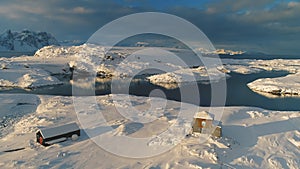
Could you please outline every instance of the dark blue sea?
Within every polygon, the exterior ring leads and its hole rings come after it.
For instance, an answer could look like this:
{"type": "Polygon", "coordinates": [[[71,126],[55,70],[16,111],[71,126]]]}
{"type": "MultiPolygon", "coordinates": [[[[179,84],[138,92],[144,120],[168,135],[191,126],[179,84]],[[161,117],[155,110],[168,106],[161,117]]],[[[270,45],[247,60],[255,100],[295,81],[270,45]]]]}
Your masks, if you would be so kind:
{"type": "MultiPolygon", "coordinates": [[[[278,77],[287,75],[288,73],[283,71],[271,72],[265,71],[260,73],[247,75],[243,75],[235,73],[230,73],[230,78],[226,79],[227,88],[224,90],[227,90],[226,102],[225,105],[228,106],[250,106],[259,107],[272,110],[300,110],[300,97],[283,97],[269,98],[254,92],[247,87],[247,83],[255,80],[259,78],[274,77],[278,77]]],[[[193,100],[181,100],[181,96],[179,88],[173,89],[166,89],[162,87],[152,84],[146,80],[144,76],[140,76],[135,78],[134,82],[131,82],[129,89],[129,93],[133,95],[142,96],[148,96],[155,89],[159,89],[164,92],[164,93],[168,99],[173,100],[187,102],[203,106],[211,106],[211,85],[204,83],[197,83],[199,89],[200,101],[195,103],[193,100]]],[[[0,93],[28,93],[44,95],[51,95],[72,96],[72,86],[69,82],[68,77],[56,76],[65,82],[63,85],[59,85],[55,86],[38,88],[37,89],[29,90],[6,88],[1,88],[0,93]]],[[[104,82],[102,83],[96,83],[95,90],[95,95],[103,95],[111,93],[111,82],[104,82]]],[[[122,81],[118,81],[118,90],[114,90],[114,93],[126,94],[127,90],[122,83],[122,81]]],[[[181,89],[190,88],[189,83],[180,87],[181,89]]],[[[213,84],[217,86],[222,84],[221,82],[213,84]]],[[[80,89],[84,91],[86,89],[80,89]]]]}

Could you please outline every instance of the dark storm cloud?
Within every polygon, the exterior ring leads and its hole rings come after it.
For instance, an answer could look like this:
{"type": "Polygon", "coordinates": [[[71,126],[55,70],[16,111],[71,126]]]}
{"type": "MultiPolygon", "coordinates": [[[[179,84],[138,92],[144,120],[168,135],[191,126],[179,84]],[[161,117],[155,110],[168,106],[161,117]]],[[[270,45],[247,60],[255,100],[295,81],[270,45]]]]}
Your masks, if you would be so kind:
{"type": "Polygon", "coordinates": [[[0,2],[0,14],[2,19],[0,29],[4,30],[9,28],[18,30],[26,28],[34,30],[40,30],[52,32],[57,37],[61,39],[86,39],[95,31],[106,23],[125,15],[141,11],[137,9],[124,6],[108,1],[106,2],[95,0],[73,0],[75,1],[63,0],[41,1],[29,0],[25,1],[21,0],[13,0],[8,2],[4,1],[0,2]]]}
{"type": "Polygon", "coordinates": [[[94,32],[102,26],[107,23],[122,16],[138,12],[153,11],[158,11],[170,13],[186,19],[200,28],[212,41],[217,46],[236,49],[251,50],[261,51],[271,53],[281,53],[298,54],[300,50],[298,46],[300,37],[300,24],[299,20],[300,14],[300,3],[296,1],[276,0],[263,0],[259,1],[245,0],[232,0],[194,1],[190,0],[186,1],[186,5],[180,1],[172,1],[175,3],[169,3],[158,1],[154,1],[144,0],[140,1],[134,0],[118,0],[110,1],[88,0],[51,0],[47,1],[29,0],[4,0],[0,2],[0,31],[7,29],[20,30],[25,28],[50,32],[60,40],[67,39],[78,39],[85,40],[94,32]]]}
{"type": "Polygon", "coordinates": [[[289,2],[281,1],[276,3],[272,3],[268,0],[261,1],[254,5],[252,1],[244,1],[246,0],[232,2],[234,0],[225,0],[218,3],[207,4],[206,10],[201,10],[190,8],[183,8],[183,7],[171,9],[169,12],[185,18],[196,25],[206,33],[209,38],[218,46],[222,46],[247,50],[253,50],[270,53],[287,54],[292,54],[297,55],[300,51],[299,45],[300,39],[300,24],[299,20],[300,12],[300,2],[289,2]]]}

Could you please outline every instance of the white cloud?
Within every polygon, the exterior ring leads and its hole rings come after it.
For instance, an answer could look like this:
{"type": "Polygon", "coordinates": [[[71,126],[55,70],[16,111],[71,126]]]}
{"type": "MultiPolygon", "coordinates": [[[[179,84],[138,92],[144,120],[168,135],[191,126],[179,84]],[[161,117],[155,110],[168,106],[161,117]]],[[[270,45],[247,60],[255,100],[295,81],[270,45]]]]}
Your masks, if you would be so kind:
{"type": "Polygon", "coordinates": [[[292,1],[288,3],[288,7],[292,7],[291,8],[295,7],[300,6],[300,2],[298,2],[292,1]]]}
{"type": "Polygon", "coordinates": [[[69,9],[64,8],[60,8],[60,12],[70,14],[89,14],[95,12],[94,10],[86,8],[81,6],[79,6],[69,9]]]}
{"type": "Polygon", "coordinates": [[[82,14],[91,13],[93,12],[93,10],[84,8],[85,7],[75,7],[74,9],[73,7],[73,12],[78,14],[82,14]]]}

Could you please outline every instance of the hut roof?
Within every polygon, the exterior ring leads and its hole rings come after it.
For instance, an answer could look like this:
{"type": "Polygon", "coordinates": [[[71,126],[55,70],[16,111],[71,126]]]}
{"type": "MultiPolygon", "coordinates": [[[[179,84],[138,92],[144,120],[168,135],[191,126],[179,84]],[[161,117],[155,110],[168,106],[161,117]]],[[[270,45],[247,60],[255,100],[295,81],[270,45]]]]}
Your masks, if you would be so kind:
{"type": "Polygon", "coordinates": [[[198,118],[202,119],[213,120],[213,116],[212,118],[211,114],[209,114],[209,113],[205,111],[203,111],[195,113],[194,118],[198,118]]]}
{"type": "Polygon", "coordinates": [[[59,135],[63,135],[63,134],[78,130],[80,130],[78,125],[76,123],[72,123],[64,125],[51,128],[41,129],[36,132],[40,132],[44,139],[45,138],[49,138],[59,135]]]}

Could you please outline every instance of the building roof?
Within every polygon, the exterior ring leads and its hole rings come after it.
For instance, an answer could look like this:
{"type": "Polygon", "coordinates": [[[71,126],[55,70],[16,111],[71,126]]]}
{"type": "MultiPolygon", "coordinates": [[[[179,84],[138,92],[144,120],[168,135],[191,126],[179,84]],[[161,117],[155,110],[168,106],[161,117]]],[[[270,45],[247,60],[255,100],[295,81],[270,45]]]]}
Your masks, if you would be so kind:
{"type": "Polygon", "coordinates": [[[213,119],[212,115],[205,111],[203,111],[195,113],[194,118],[197,118],[209,120],[213,120],[213,119]]]}
{"type": "Polygon", "coordinates": [[[75,131],[80,130],[79,126],[75,123],[72,123],[64,125],[51,128],[41,129],[36,132],[40,132],[44,139],[53,137],[59,135],[60,135],[71,132],[75,131]]]}

